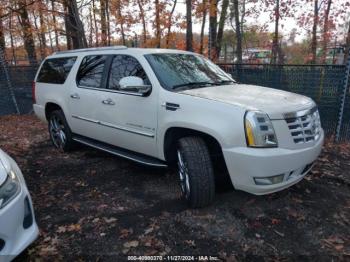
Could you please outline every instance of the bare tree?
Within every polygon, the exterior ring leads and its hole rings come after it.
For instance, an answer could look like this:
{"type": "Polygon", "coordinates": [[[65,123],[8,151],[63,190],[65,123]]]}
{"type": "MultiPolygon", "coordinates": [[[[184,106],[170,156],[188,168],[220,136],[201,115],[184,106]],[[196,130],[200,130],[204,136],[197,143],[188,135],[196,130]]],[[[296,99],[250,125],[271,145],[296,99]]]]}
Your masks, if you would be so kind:
{"type": "Polygon", "coordinates": [[[189,51],[193,51],[193,42],[192,23],[192,0],[186,0],[186,50],[189,51]]]}
{"type": "Polygon", "coordinates": [[[167,26],[167,32],[166,43],[166,47],[169,48],[170,36],[171,32],[171,28],[173,24],[172,20],[175,9],[177,4],[177,0],[172,1],[174,2],[170,13],[169,14],[167,26]]]}
{"type": "Polygon", "coordinates": [[[58,33],[57,26],[56,16],[55,9],[55,0],[51,0],[51,7],[53,11],[52,14],[52,20],[54,29],[55,39],[56,48],[59,52],[60,49],[58,33]]]}
{"type": "Polygon", "coordinates": [[[156,47],[159,48],[161,47],[161,36],[160,19],[160,7],[159,0],[155,0],[154,2],[155,6],[155,16],[156,34],[156,47]]]}
{"type": "Polygon", "coordinates": [[[216,0],[210,0],[209,5],[209,54],[209,58],[215,61],[217,58],[216,42],[217,36],[217,5],[218,1],[216,0]]]}
{"type": "Polygon", "coordinates": [[[348,25],[348,29],[346,41],[345,53],[344,60],[344,64],[346,64],[348,60],[349,56],[350,48],[350,21],[349,19],[348,25]]]}
{"type": "Polygon", "coordinates": [[[311,47],[311,51],[312,57],[310,62],[312,63],[310,64],[314,64],[316,63],[317,55],[317,29],[319,21],[319,11],[318,0],[314,0],[314,14],[313,23],[312,34],[311,47]]]}
{"type": "Polygon", "coordinates": [[[106,11],[106,0],[100,0],[100,8],[101,26],[101,42],[103,46],[107,46],[107,28],[106,11]]]}
{"type": "Polygon", "coordinates": [[[95,4],[95,0],[92,0],[93,14],[94,26],[95,34],[95,38],[96,46],[99,46],[99,42],[98,27],[97,23],[96,14],[97,10],[95,4]]]}
{"type": "Polygon", "coordinates": [[[143,0],[137,0],[137,2],[140,14],[143,30],[142,34],[143,36],[143,45],[145,45],[147,41],[147,31],[145,15],[143,4],[144,4],[143,0]]]}
{"type": "Polygon", "coordinates": [[[274,12],[275,13],[274,18],[275,16],[275,30],[273,38],[272,48],[271,61],[272,64],[276,64],[279,51],[279,28],[280,10],[280,0],[276,0],[276,4],[274,12]]]}
{"type": "Polygon", "coordinates": [[[325,10],[324,19],[323,35],[322,44],[322,63],[326,63],[327,47],[328,42],[329,38],[328,35],[329,17],[332,1],[333,0],[328,0],[327,2],[327,6],[325,10]]]}
{"type": "Polygon", "coordinates": [[[217,39],[216,38],[217,51],[217,55],[220,56],[222,45],[222,41],[224,29],[225,24],[227,16],[227,11],[229,3],[229,0],[223,0],[222,3],[222,5],[220,17],[218,28],[217,39]]]}
{"type": "Polygon", "coordinates": [[[235,22],[236,41],[236,47],[237,63],[242,63],[242,36],[241,32],[242,26],[241,27],[242,19],[240,23],[239,8],[239,0],[233,0],[234,16],[235,22]]]}
{"type": "Polygon", "coordinates": [[[200,54],[203,54],[204,44],[204,33],[206,21],[207,13],[207,0],[203,0],[202,5],[203,10],[202,11],[202,21],[200,37],[200,54]]]}
{"type": "MultiPolygon", "coordinates": [[[[5,41],[4,26],[2,19],[1,17],[0,19],[0,49],[4,50],[5,48],[5,41]]],[[[0,16],[1,14],[1,9],[0,11],[0,16]]]]}
{"type": "Polygon", "coordinates": [[[34,37],[32,32],[32,28],[31,24],[27,10],[27,5],[26,0],[22,0],[18,1],[18,8],[17,13],[18,11],[18,16],[22,31],[24,43],[24,47],[27,53],[30,65],[34,65],[37,64],[36,51],[35,53],[34,37]]]}
{"type": "Polygon", "coordinates": [[[87,42],[85,34],[83,25],[81,21],[78,9],[76,0],[64,0],[65,12],[66,36],[67,34],[67,47],[70,48],[70,47],[75,48],[73,49],[83,48],[87,47],[87,42]],[[71,42],[71,46],[70,45],[71,42]]]}

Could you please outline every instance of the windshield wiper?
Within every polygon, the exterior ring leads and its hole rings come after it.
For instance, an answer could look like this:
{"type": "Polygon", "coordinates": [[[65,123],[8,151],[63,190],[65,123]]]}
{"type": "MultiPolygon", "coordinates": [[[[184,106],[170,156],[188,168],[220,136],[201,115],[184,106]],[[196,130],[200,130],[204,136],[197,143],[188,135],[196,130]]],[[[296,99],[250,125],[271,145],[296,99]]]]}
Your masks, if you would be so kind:
{"type": "Polygon", "coordinates": [[[175,85],[173,87],[172,86],[173,90],[185,87],[204,87],[208,85],[214,85],[217,83],[211,82],[188,82],[190,83],[186,83],[175,85]]]}
{"type": "Polygon", "coordinates": [[[223,81],[215,82],[216,85],[225,85],[231,83],[237,83],[235,81],[231,80],[221,80],[223,81]]]}

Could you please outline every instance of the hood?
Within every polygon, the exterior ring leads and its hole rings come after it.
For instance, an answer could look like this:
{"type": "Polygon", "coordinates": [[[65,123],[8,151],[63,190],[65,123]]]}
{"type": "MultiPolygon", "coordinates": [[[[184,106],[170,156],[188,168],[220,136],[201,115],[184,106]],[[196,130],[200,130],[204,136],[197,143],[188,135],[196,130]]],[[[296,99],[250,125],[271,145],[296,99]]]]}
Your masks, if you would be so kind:
{"type": "Polygon", "coordinates": [[[233,84],[235,85],[217,86],[187,90],[179,93],[189,95],[222,102],[246,108],[248,110],[259,110],[268,114],[271,119],[283,119],[283,114],[308,109],[316,105],[315,104],[312,99],[301,95],[284,91],[260,86],[240,84],[233,84]]]}
{"type": "Polygon", "coordinates": [[[7,169],[5,168],[5,164],[3,162],[2,152],[0,149],[0,186],[6,181],[7,177],[7,169]]]}

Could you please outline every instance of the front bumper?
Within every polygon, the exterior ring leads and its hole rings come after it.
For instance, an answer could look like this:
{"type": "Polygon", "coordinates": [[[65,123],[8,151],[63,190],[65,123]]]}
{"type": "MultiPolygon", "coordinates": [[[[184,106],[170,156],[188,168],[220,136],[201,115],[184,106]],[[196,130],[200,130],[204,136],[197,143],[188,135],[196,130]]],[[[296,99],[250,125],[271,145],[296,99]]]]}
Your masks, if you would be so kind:
{"type": "Polygon", "coordinates": [[[17,165],[11,158],[11,165],[16,173],[19,177],[21,182],[21,193],[8,204],[0,210],[0,239],[1,243],[0,248],[0,262],[5,262],[10,261],[18,255],[36,239],[39,233],[39,231],[36,223],[31,199],[23,178],[22,174],[17,165]],[[27,214],[31,213],[31,219],[27,214]],[[26,212],[26,208],[30,211],[26,212]]]}
{"type": "Polygon", "coordinates": [[[257,195],[261,195],[276,192],[291,186],[302,180],[305,175],[310,171],[312,163],[316,160],[320,153],[323,145],[324,138],[324,134],[322,130],[320,138],[313,146],[307,148],[295,150],[279,148],[263,148],[265,149],[242,147],[237,148],[223,149],[224,158],[233,184],[236,189],[245,191],[257,195]],[[256,185],[254,178],[261,178],[274,176],[284,174],[284,178],[283,182],[271,185],[256,185]]]}

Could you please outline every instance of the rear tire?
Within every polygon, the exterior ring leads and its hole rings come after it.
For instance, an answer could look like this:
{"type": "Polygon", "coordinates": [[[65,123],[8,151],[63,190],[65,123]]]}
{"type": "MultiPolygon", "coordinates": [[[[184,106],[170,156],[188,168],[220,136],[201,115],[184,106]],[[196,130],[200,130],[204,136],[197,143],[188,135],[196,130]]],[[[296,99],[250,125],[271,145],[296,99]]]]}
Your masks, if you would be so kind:
{"type": "Polygon", "coordinates": [[[50,137],[51,140],[54,146],[61,151],[66,152],[68,152],[72,150],[74,146],[74,142],[72,138],[72,133],[69,127],[63,112],[62,110],[56,110],[52,112],[51,112],[48,118],[48,126],[50,137]]]}
{"type": "Polygon", "coordinates": [[[178,170],[180,185],[183,197],[191,208],[197,208],[207,206],[213,201],[215,194],[215,184],[213,167],[208,148],[203,140],[198,137],[183,137],[178,142],[177,154],[178,170]]]}

